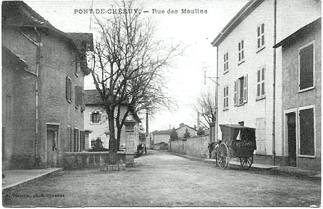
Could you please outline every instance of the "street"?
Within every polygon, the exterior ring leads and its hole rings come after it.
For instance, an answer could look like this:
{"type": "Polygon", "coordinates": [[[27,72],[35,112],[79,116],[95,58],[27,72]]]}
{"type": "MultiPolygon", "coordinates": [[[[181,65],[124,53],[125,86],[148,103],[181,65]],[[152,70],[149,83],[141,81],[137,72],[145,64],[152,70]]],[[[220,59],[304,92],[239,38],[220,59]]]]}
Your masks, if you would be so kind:
{"type": "Polygon", "coordinates": [[[320,181],[277,175],[234,169],[222,170],[211,164],[198,161],[194,161],[164,152],[153,151],[149,150],[149,154],[136,159],[136,164],[134,168],[128,168],[122,171],[108,173],[97,169],[65,171],[55,175],[27,184],[3,194],[3,206],[46,206],[67,207],[74,206],[78,207],[85,206],[217,206],[301,206],[308,207],[312,205],[320,206],[320,181]]]}

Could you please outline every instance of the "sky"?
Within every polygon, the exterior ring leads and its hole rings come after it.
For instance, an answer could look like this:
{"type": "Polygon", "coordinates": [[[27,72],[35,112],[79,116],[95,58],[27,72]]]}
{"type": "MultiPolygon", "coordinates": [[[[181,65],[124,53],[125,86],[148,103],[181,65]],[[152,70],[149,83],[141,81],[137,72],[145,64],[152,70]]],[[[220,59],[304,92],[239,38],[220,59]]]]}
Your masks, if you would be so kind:
{"type": "MultiPolygon", "coordinates": [[[[180,123],[184,123],[193,127],[197,122],[197,114],[194,109],[194,105],[198,96],[203,92],[210,91],[215,94],[215,84],[211,79],[207,79],[204,83],[204,70],[206,73],[207,77],[216,77],[216,48],[211,45],[212,41],[217,35],[232,18],[247,2],[247,0],[148,0],[139,0],[143,9],[150,12],[141,14],[147,16],[155,25],[155,39],[164,41],[168,44],[175,44],[180,43],[185,50],[183,54],[175,60],[165,73],[165,77],[167,89],[165,89],[169,95],[176,102],[177,107],[170,110],[163,108],[159,110],[153,115],[149,115],[149,131],[158,130],[162,130],[179,126],[180,123]],[[201,14],[182,14],[181,9],[198,9],[208,12],[201,14]],[[153,9],[160,11],[164,10],[163,14],[153,13],[153,9]],[[178,10],[178,14],[168,14],[171,11],[178,10]]],[[[27,0],[26,3],[47,20],[55,27],[65,32],[94,32],[93,21],[90,23],[91,15],[82,13],[86,9],[106,9],[110,8],[114,1],[101,1],[95,0],[91,1],[69,0],[43,1],[27,0]]],[[[85,77],[85,89],[94,89],[93,81],[90,75],[85,77]]],[[[108,14],[99,14],[98,17],[108,17],[108,14]]],[[[143,116],[142,124],[145,128],[145,119],[143,116]]]]}

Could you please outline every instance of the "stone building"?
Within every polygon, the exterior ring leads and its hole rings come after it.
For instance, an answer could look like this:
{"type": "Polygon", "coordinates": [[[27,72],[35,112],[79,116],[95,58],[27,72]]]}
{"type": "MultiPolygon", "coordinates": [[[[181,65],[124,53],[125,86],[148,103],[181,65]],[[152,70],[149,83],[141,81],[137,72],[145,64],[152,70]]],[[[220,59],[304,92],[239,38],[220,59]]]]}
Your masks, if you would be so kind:
{"type": "Polygon", "coordinates": [[[211,44],[217,48],[217,77],[218,101],[217,105],[218,119],[216,126],[218,139],[222,138],[220,133],[218,124],[241,124],[256,129],[256,135],[257,147],[255,160],[272,164],[285,164],[286,153],[284,152],[283,133],[283,110],[282,101],[283,97],[282,56],[282,51],[281,47],[273,48],[274,45],[300,28],[321,16],[321,5],[320,1],[312,0],[250,0],[233,18],[218,35],[211,44]]]}
{"type": "Polygon", "coordinates": [[[312,169],[321,170],[321,17],[293,33],[275,45],[275,47],[282,47],[282,61],[283,67],[282,76],[283,84],[282,82],[283,134],[283,150],[284,156],[287,156],[286,160],[286,164],[290,166],[295,166],[307,169],[312,169]]]}
{"type": "Polygon", "coordinates": [[[191,138],[192,137],[197,136],[197,132],[196,128],[194,128],[183,123],[181,123],[180,125],[179,123],[179,127],[176,130],[177,134],[179,138],[184,138],[185,132],[188,131],[188,132],[191,138]]]}
{"type": "Polygon", "coordinates": [[[86,33],[77,33],[67,34],[57,29],[22,1],[7,1],[2,3],[2,58],[3,62],[2,79],[2,124],[3,165],[4,169],[11,168],[25,168],[61,166],[64,152],[71,151],[81,151],[84,147],[85,134],[83,124],[83,113],[84,109],[83,96],[84,76],[89,73],[85,54],[86,50],[93,50],[93,35],[86,33]]]}
{"type": "MultiPolygon", "coordinates": [[[[91,148],[91,144],[99,137],[103,143],[104,148],[109,148],[109,124],[108,117],[102,103],[102,101],[98,92],[95,88],[92,90],[85,90],[85,100],[84,123],[84,128],[89,131],[89,139],[86,143],[86,148],[91,148]]],[[[120,145],[119,149],[124,149],[128,147],[129,150],[130,146],[136,149],[136,148],[139,143],[139,136],[140,120],[137,114],[131,113],[127,119],[129,121],[135,121],[134,130],[134,145],[127,144],[126,137],[127,128],[125,125],[122,129],[121,134],[120,145]]],[[[121,106],[121,115],[123,115],[126,111],[127,106],[121,106]]]]}

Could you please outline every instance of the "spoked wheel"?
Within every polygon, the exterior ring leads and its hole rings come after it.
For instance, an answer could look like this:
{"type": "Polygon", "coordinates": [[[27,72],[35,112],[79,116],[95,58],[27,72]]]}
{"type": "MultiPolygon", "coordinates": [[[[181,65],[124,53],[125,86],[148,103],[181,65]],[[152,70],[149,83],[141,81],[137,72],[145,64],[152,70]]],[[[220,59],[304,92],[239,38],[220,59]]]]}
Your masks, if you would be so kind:
{"type": "Polygon", "coordinates": [[[229,150],[226,144],[222,143],[221,143],[218,148],[217,154],[217,158],[218,166],[223,169],[227,168],[229,163],[230,158],[229,151],[229,150]]]}
{"type": "Polygon", "coordinates": [[[249,156],[251,157],[240,157],[240,164],[242,169],[249,169],[253,163],[253,156],[249,156]]]}

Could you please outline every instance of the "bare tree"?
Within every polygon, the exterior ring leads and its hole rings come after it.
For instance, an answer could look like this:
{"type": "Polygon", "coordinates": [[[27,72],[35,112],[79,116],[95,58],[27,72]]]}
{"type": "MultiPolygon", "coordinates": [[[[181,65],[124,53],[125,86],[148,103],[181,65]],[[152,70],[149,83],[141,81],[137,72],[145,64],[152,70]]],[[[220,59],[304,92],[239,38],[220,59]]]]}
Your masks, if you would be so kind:
{"type": "Polygon", "coordinates": [[[108,116],[110,137],[109,142],[110,159],[111,163],[116,163],[117,157],[116,152],[119,148],[121,131],[127,117],[131,113],[137,113],[144,109],[153,112],[157,107],[169,105],[170,99],[165,92],[165,88],[163,76],[164,70],[178,51],[178,45],[167,47],[164,46],[161,41],[154,41],[153,36],[154,29],[148,20],[143,17],[139,11],[134,9],[134,2],[122,1],[118,8],[123,8],[123,14],[115,14],[107,19],[100,20],[96,17],[96,22],[98,27],[99,37],[95,44],[95,48],[92,62],[93,64],[91,71],[95,86],[99,93],[108,116]],[[125,114],[121,113],[121,106],[126,106],[125,114]]]}
{"type": "Polygon", "coordinates": [[[195,106],[194,104],[194,108],[199,114],[200,112],[201,117],[199,121],[202,128],[203,127],[205,129],[209,128],[209,124],[216,121],[216,120],[215,99],[213,94],[208,91],[204,93],[203,93],[198,97],[195,106]]]}

